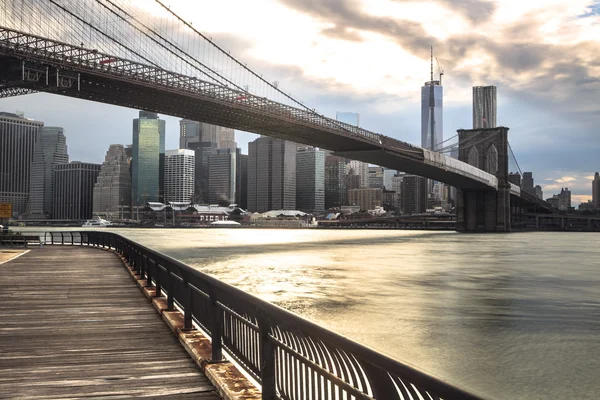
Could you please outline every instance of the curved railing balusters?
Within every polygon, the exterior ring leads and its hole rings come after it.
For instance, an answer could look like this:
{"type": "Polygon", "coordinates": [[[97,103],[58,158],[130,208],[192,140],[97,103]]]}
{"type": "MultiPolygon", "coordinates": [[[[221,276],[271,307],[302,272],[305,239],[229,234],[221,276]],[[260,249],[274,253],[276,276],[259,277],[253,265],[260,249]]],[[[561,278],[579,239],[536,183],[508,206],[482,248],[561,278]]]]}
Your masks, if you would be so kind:
{"type": "MultiPolygon", "coordinates": [[[[79,244],[116,250],[141,278],[147,278],[147,287],[153,287],[158,295],[166,295],[169,309],[179,306],[184,313],[185,329],[193,329],[195,324],[208,334],[213,344],[212,361],[222,360],[222,350],[262,386],[263,399],[303,400],[340,399],[412,399],[416,400],[461,399],[479,398],[414,368],[394,360],[216,279],[178,261],[115,233],[86,231],[69,233],[72,245],[78,236],[79,244]]],[[[65,243],[65,234],[61,232],[47,232],[44,236],[52,244],[65,243]]]]}

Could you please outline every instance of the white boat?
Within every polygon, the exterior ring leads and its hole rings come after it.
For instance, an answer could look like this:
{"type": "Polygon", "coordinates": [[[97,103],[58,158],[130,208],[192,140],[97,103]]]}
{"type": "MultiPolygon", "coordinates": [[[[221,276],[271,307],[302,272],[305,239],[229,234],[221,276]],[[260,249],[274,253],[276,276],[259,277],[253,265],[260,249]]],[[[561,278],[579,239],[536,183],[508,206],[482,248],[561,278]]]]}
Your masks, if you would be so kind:
{"type": "Polygon", "coordinates": [[[87,220],[82,226],[83,227],[103,227],[112,225],[113,224],[109,221],[102,219],[98,218],[98,219],[87,220]]]}

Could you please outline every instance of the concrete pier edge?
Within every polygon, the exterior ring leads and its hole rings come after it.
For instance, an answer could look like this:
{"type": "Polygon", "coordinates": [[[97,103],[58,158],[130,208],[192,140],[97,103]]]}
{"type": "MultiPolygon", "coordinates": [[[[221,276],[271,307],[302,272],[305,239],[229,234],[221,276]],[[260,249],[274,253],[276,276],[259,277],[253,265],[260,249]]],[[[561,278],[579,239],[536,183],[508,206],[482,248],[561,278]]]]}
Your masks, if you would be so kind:
{"type": "Polygon", "coordinates": [[[147,281],[141,278],[120,254],[112,250],[104,249],[112,252],[121,260],[135,282],[151,303],[191,358],[200,368],[217,389],[220,396],[226,400],[258,400],[262,398],[261,391],[246,378],[231,361],[226,361],[215,363],[211,363],[212,346],[210,340],[199,330],[183,331],[184,321],[183,315],[179,310],[167,311],[167,300],[165,296],[156,297],[155,288],[147,286],[147,281]]]}

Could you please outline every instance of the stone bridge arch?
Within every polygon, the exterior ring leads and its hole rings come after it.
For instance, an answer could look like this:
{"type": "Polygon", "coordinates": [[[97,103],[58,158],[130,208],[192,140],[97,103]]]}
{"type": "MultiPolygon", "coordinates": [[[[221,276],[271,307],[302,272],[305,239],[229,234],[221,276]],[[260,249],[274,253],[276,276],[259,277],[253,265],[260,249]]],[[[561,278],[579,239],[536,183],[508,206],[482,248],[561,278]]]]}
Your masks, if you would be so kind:
{"type": "Polygon", "coordinates": [[[498,179],[498,190],[457,190],[456,212],[457,216],[457,230],[471,232],[481,231],[486,232],[492,232],[496,231],[507,232],[511,230],[510,205],[510,184],[508,180],[508,128],[504,127],[463,130],[458,130],[459,142],[459,160],[467,163],[487,172],[494,174],[498,179]]]}

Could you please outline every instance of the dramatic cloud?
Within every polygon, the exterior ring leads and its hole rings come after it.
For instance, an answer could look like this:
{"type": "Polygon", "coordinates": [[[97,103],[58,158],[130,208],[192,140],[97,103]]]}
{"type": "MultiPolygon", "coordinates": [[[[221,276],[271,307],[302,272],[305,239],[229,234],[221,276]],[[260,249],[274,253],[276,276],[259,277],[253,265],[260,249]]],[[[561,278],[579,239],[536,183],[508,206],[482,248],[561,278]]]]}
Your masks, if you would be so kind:
{"type": "MultiPolygon", "coordinates": [[[[578,197],[590,193],[589,176],[599,169],[600,79],[600,2],[591,0],[274,0],[196,2],[188,0],[170,0],[171,9],[271,82],[277,81],[281,89],[331,118],[338,111],[360,112],[362,127],[416,144],[420,142],[420,87],[429,77],[429,54],[431,45],[444,71],[444,136],[454,136],[456,129],[471,127],[471,89],[472,85],[493,84],[498,87],[498,122],[510,128],[510,141],[523,171],[533,171],[537,182],[543,182],[546,198],[562,186],[570,186],[578,197]]],[[[0,99],[0,108],[7,111],[22,110],[31,116],[53,124],[69,126],[68,141],[73,158],[77,159],[99,161],[110,142],[130,143],[131,139],[131,121],[136,111],[35,94],[18,99],[0,99]]],[[[264,85],[257,79],[246,79],[243,71],[202,46],[194,47],[190,29],[168,30],[168,34],[178,37],[206,64],[261,95],[264,85]]],[[[162,21],[166,14],[155,2],[132,0],[129,5],[143,8],[146,22],[162,21]]],[[[177,146],[177,119],[168,120],[168,145],[177,146]]],[[[243,149],[252,135],[238,134],[243,149]]]]}

